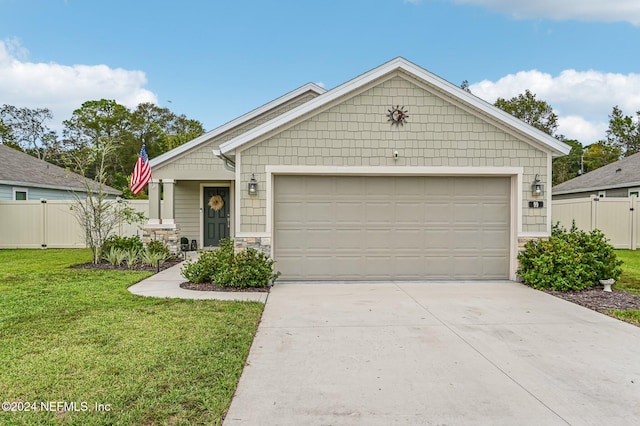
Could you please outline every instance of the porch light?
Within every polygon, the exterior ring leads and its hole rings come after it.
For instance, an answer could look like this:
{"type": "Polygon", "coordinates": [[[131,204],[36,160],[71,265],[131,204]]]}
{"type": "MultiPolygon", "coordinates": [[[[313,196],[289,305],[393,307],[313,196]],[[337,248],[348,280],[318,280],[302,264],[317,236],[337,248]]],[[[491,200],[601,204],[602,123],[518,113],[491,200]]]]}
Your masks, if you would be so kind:
{"type": "Polygon", "coordinates": [[[248,183],[248,194],[252,196],[257,194],[257,190],[258,184],[255,178],[254,174],[252,174],[252,176],[249,182],[248,183]]]}
{"type": "Polygon", "coordinates": [[[532,185],[532,191],[533,195],[542,195],[543,191],[543,185],[541,182],[539,174],[536,174],[534,181],[532,185]]]}

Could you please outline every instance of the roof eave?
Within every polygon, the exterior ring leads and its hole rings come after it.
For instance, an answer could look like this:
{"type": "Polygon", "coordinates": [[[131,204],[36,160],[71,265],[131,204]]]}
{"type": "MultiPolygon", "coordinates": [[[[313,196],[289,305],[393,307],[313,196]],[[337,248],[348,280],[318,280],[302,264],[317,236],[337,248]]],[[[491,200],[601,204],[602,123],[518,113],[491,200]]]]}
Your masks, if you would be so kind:
{"type": "Polygon", "coordinates": [[[320,95],[324,94],[327,90],[314,83],[308,83],[300,87],[239,117],[228,122],[190,141],[167,152],[149,161],[151,168],[158,167],[185,153],[193,148],[226,132],[244,123],[303,94],[311,91],[320,95]]]}

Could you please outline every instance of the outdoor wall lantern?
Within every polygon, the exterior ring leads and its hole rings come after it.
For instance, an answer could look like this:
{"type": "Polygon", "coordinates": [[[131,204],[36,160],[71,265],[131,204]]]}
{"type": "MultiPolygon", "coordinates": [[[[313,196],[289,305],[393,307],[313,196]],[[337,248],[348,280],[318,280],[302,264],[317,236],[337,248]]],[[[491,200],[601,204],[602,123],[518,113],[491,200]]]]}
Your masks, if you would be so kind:
{"type": "Polygon", "coordinates": [[[543,191],[543,185],[541,182],[539,174],[536,174],[534,181],[532,185],[532,191],[533,195],[542,195],[543,191]]]}
{"type": "Polygon", "coordinates": [[[252,176],[249,182],[248,183],[248,194],[252,196],[256,195],[257,194],[258,184],[255,178],[254,174],[252,174],[252,176]]]}

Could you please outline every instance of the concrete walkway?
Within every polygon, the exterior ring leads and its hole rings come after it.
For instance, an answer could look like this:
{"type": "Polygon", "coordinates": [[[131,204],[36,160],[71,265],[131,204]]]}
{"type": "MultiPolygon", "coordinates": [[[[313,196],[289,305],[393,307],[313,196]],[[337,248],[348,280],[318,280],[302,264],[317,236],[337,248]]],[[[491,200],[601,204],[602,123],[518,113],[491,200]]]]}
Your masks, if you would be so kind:
{"type": "Polygon", "coordinates": [[[225,420],[224,425],[491,425],[637,425],[640,418],[640,328],[625,323],[513,282],[474,283],[298,284],[278,284],[272,289],[235,396],[225,420]]]}
{"type": "Polygon", "coordinates": [[[256,301],[265,303],[269,293],[263,292],[229,292],[207,291],[201,291],[182,289],[179,284],[189,281],[183,277],[181,273],[181,269],[182,263],[162,271],[129,287],[129,291],[134,294],[147,297],[170,298],[195,299],[209,299],[233,301],[256,301]]]}

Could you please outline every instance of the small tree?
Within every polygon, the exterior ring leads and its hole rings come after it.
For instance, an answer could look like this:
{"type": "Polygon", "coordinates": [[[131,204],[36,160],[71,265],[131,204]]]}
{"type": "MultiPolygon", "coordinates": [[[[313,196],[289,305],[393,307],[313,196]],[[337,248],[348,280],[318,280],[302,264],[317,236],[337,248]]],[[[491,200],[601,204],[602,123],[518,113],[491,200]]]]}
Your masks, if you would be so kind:
{"type": "Polygon", "coordinates": [[[84,170],[87,163],[96,165],[96,179],[92,180],[85,178],[81,180],[84,190],[83,194],[74,193],[74,202],[71,210],[84,231],[86,244],[93,250],[93,263],[99,263],[102,256],[102,247],[104,243],[114,232],[120,223],[142,223],[145,219],[144,214],[133,209],[122,199],[113,200],[106,190],[106,160],[113,148],[113,144],[106,142],[101,145],[101,149],[94,149],[86,148],[82,150],[75,151],[72,158],[80,170],[84,170]]]}

